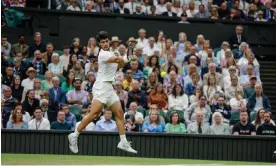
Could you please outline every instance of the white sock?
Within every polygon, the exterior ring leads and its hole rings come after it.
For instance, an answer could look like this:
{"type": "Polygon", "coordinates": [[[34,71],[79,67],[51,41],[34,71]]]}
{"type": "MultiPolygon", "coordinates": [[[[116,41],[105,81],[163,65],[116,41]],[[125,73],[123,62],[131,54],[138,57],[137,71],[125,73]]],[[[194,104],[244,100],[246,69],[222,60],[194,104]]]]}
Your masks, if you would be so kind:
{"type": "Polygon", "coordinates": [[[80,132],[76,131],[78,130],[76,128],[74,133],[78,136],[79,136],[80,132]]]}
{"type": "Polygon", "coordinates": [[[127,143],[126,135],[120,135],[121,142],[122,141],[126,141],[127,143]]]}

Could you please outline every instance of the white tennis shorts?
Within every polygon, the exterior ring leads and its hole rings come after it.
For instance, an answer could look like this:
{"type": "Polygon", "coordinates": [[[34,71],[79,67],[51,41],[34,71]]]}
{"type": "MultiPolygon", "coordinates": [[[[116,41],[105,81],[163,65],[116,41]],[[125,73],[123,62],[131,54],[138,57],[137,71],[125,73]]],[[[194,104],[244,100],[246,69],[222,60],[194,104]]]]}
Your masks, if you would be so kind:
{"type": "Polygon", "coordinates": [[[95,99],[106,105],[108,107],[109,107],[116,102],[120,100],[118,96],[114,90],[114,89],[111,83],[107,82],[95,82],[94,86],[93,87],[92,94],[93,92],[93,100],[95,99]]]}

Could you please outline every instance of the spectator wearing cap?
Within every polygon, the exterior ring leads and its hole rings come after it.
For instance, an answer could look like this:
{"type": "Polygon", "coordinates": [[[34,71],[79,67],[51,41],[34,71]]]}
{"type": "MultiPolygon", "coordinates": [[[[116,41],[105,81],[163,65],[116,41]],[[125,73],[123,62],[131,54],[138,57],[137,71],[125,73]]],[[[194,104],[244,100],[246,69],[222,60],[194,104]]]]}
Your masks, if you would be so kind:
{"type": "Polygon", "coordinates": [[[263,10],[262,12],[261,10],[257,12],[257,17],[255,21],[260,22],[265,22],[268,20],[264,19],[264,15],[263,10]]]}
{"type": "Polygon", "coordinates": [[[170,116],[170,120],[169,123],[166,124],[165,128],[165,132],[170,133],[186,133],[187,131],[186,126],[182,123],[180,122],[180,118],[178,113],[175,111],[173,112],[172,112],[170,116]]]}
{"type": "Polygon", "coordinates": [[[28,67],[32,67],[36,70],[36,74],[43,75],[45,74],[47,65],[46,60],[42,58],[44,55],[43,56],[39,50],[36,50],[34,53],[34,58],[33,60],[29,62],[28,67]]]}
{"type": "Polygon", "coordinates": [[[29,49],[29,58],[30,58],[34,57],[34,53],[37,49],[38,50],[41,52],[45,52],[46,50],[46,46],[42,41],[41,34],[40,32],[36,32],[34,36],[34,39],[35,43],[30,46],[29,49]]]}
{"type": "Polygon", "coordinates": [[[18,43],[12,45],[11,50],[11,54],[14,58],[15,57],[17,53],[21,53],[27,55],[28,55],[28,51],[29,47],[26,43],[25,45],[25,37],[22,35],[21,35],[18,37],[19,39],[18,43]]]}
{"type": "Polygon", "coordinates": [[[48,43],[46,46],[46,52],[42,53],[42,57],[47,65],[51,63],[52,59],[52,56],[54,52],[54,47],[52,43],[48,43]]]}
{"type": "Polygon", "coordinates": [[[36,74],[36,70],[32,67],[29,67],[26,73],[27,73],[28,77],[29,78],[24,79],[21,84],[22,87],[24,87],[24,92],[26,92],[28,90],[33,88],[35,78],[36,74]]]}
{"type": "Polygon", "coordinates": [[[246,39],[243,34],[243,27],[241,25],[237,25],[239,26],[236,26],[235,35],[231,36],[229,40],[230,45],[232,49],[236,48],[240,47],[239,46],[242,42],[246,42],[246,39]]]}
{"type": "Polygon", "coordinates": [[[118,129],[115,121],[113,120],[112,119],[112,114],[111,110],[107,109],[105,109],[104,112],[104,118],[100,120],[96,123],[96,126],[95,131],[111,131],[116,132],[118,129]]]}
{"type": "Polygon", "coordinates": [[[198,11],[195,7],[195,5],[194,1],[190,1],[188,5],[188,10],[186,10],[187,15],[189,18],[193,18],[194,16],[198,11]]]}
{"type": "Polygon", "coordinates": [[[210,63],[208,66],[209,71],[203,76],[203,85],[207,85],[208,83],[208,79],[210,76],[211,75],[215,75],[215,82],[216,80],[215,84],[220,86],[222,89],[224,85],[223,80],[223,78],[221,74],[217,72],[216,71],[216,65],[214,63],[210,63]]]}
{"type": "Polygon", "coordinates": [[[125,6],[124,1],[125,0],[118,0],[118,5],[119,3],[118,9],[115,10],[114,13],[125,14],[130,14],[130,10],[125,6]]]}
{"type": "Polygon", "coordinates": [[[194,18],[209,18],[209,14],[208,11],[205,10],[205,6],[202,4],[200,5],[199,6],[199,10],[198,11],[194,16],[194,18]]]}
{"type": "Polygon", "coordinates": [[[134,116],[135,118],[136,119],[141,118],[143,121],[144,117],[143,114],[140,112],[138,112],[137,107],[138,107],[136,102],[131,102],[133,103],[130,103],[128,111],[124,113],[124,118],[126,118],[126,115],[134,116]]]}
{"type": "Polygon", "coordinates": [[[195,114],[195,121],[189,124],[188,123],[187,131],[188,133],[193,134],[208,134],[209,132],[209,127],[205,122],[204,124],[204,119],[206,119],[204,113],[200,111],[196,111],[195,114]]]}
{"type": "Polygon", "coordinates": [[[229,125],[224,123],[223,117],[221,113],[219,112],[215,112],[212,117],[212,124],[209,129],[209,134],[218,135],[230,135],[229,125]]]}
{"type": "Polygon", "coordinates": [[[180,21],[177,23],[184,24],[189,24],[191,23],[187,21],[187,14],[186,13],[182,13],[181,16],[181,21],[180,21]]]}
{"type": "Polygon", "coordinates": [[[132,14],[136,15],[145,16],[145,13],[143,13],[142,6],[139,4],[137,4],[135,9],[136,9],[134,13],[132,14]]]}
{"type": "Polygon", "coordinates": [[[116,81],[114,85],[114,88],[121,102],[122,100],[124,104],[125,109],[128,101],[128,95],[127,91],[123,90],[122,83],[121,81],[116,81]]]}
{"type": "Polygon", "coordinates": [[[167,3],[166,4],[167,11],[162,13],[163,16],[171,17],[175,17],[178,15],[172,11],[172,3],[169,2],[167,3]]]}
{"type": "Polygon", "coordinates": [[[69,64],[70,56],[69,51],[70,53],[70,47],[68,46],[64,46],[63,48],[63,52],[64,54],[60,56],[60,61],[62,65],[64,70],[67,71],[68,66],[69,64]]]}
{"type": "Polygon", "coordinates": [[[36,108],[40,106],[40,102],[39,100],[35,98],[35,91],[31,89],[30,89],[26,92],[25,99],[22,103],[22,109],[29,112],[30,116],[32,117],[36,108]]]}
{"type": "Polygon", "coordinates": [[[162,15],[162,13],[167,12],[166,1],[165,0],[161,0],[157,2],[159,3],[156,5],[155,4],[156,8],[156,14],[158,15],[162,15]]]}
{"type": "Polygon", "coordinates": [[[87,92],[83,90],[81,90],[81,86],[82,82],[80,78],[75,78],[74,81],[74,85],[75,89],[73,90],[68,91],[68,93],[66,95],[68,103],[68,104],[73,105],[77,105],[86,106],[88,103],[88,92],[87,92]]]}
{"type": "Polygon", "coordinates": [[[256,135],[256,130],[253,124],[249,122],[248,117],[248,115],[246,111],[244,111],[240,113],[240,122],[236,123],[233,127],[232,131],[233,135],[256,135]]]}
{"type": "Polygon", "coordinates": [[[147,96],[145,92],[141,90],[140,89],[140,85],[139,81],[135,80],[133,82],[133,90],[129,91],[128,94],[128,101],[127,106],[128,108],[131,102],[136,102],[138,106],[139,109],[145,108],[143,109],[147,108],[147,96]]]}
{"type": "Polygon", "coordinates": [[[59,111],[57,117],[57,121],[54,121],[51,125],[51,130],[71,130],[72,126],[71,128],[71,124],[68,123],[65,119],[65,112],[63,111],[59,111]]]}
{"type": "Polygon", "coordinates": [[[266,97],[263,93],[262,85],[260,84],[256,84],[255,87],[255,93],[251,96],[248,99],[247,108],[248,112],[253,113],[251,112],[256,112],[262,108],[267,112],[271,112],[271,107],[270,102],[267,96],[266,97]]]}
{"type": "Polygon", "coordinates": [[[260,78],[254,75],[254,69],[253,65],[248,65],[247,68],[247,73],[246,75],[242,75],[240,78],[240,84],[245,87],[250,85],[250,79],[254,79],[253,78],[257,79],[257,82],[261,84],[261,82],[260,78]]]}
{"type": "Polygon", "coordinates": [[[67,8],[66,10],[73,11],[81,11],[80,7],[79,6],[79,5],[76,0],[70,0],[70,4],[67,8]]]}
{"type": "Polygon", "coordinates": [[[11,45],[8,41],[8,38],[6,36],[2,36],[1,39],[1,51],[3,52],[4,56],[9,57],[10,57],[11,51],[11,45]]]}
{"type": "Polygon", "coordinates": [[[14,77],[14,73],[12,65],[8,65],[10,66],[7,66],[5,70],[6,70],[6,72],[4,76],[1,81],[2,81],[2,84],[5,85],[9,86],[9,88],[12,84],[13,79],[14,77]]]}
{"type": "Polygon", "coordinates": [[[41,109],[41,107],[40,109],[39,107],[35,109],[34,114],[34,118],[30,121],[28,123],[28,129],[35,130],[50,130],[50,123],[48,119],[47,121],[47,119],[43,117],[43,113],[41,109]]]}
{"type": "Polygon", "coordinates": [[[269,112],[265,112],[264,115],[264,123],[258,127],[257,131],[257,135],[276,135],[276,128],[275,124],[272,123],[274,123],[271,119],[271,113],[269,112]]]}
{"type": "Polygon", "coordinates": [[[111,39],[111,46],[110,51],[114,53],[117,52],[119,54],[118,50],[119,48],[119,43],[122,41],[120,41],[118,36],[113,36],[111,39]]]}

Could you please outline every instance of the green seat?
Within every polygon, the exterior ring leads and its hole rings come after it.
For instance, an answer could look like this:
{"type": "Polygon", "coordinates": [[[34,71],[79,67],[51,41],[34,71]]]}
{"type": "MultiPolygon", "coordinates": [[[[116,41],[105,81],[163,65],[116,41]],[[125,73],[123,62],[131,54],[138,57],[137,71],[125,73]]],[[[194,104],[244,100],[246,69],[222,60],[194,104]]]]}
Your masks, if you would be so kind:
{"type": "Polygon", "coordinates": [[[143,114],[143,118],[145,118],[146,110],[144,109],[137,109],[137,111],[143,114]]]}
{"type": "Polygon", "coordinates": [[[232,52],[234,58],[235,58],[236,60],[239,55],[237,54],[239,54],[239,50],[237,49],[233,49],[232,52]]]}
{"type": "Polygon", "coordinates": [[[8,60],[9,65],[10,64],[14,63],[14,57],[9,57],[8,60]]]}
{"type": "Polygon", "coordinates": [[[55,50],[54,52],[59,54],[59,56],[63,55],[65,53],[61,50],[55,50]]]}
{"type": "Polygon", "coordinates": [[[222,49],[220,48],[216,48],[215,47],[214,52],[215,57],[217,57],[217,53],[222,49]]]}
{"type": "Polygon", "coordinates": [[[254,121],[256,117],[256,113],[257,115],[256,111],[252,111],[251,113],[250,111],[250,122],[254,121]]]}
{"type": "Polygon", "coordinates": [[[36,77],[37,78],[41,80],[45,80],[45,79],[44,75],[37,74],[36,77]]]}
{"type": "Polygon", "coordinates": [[[66,81],[66,78],[62,75],[60,75],[58,76],[61,83],[66,81]]]}
{"type": "Polygon", "coordinates": [[[166,123],[169,123],[170,121],[170,116],[172,112],[177,112],[180,119],[181,124],[182,123],[185,123],[184,115],[184,111],[178,110],[169,110],[166,115],[166,120],[165,118],[166,123]]]}
{"type": "Polygon", "coordinates": [[[82,110],[81,106],[77,105],[72,105],[69,107],[69,111],[75,115],[76,116],[76,120],[79,121],[82,119],[81,114],[82,110]]]}
{"type": "Polygon", "coordinates": [[[240,112],[232,112],[231,115],[230,121],[230,125],[233,125],[239,122],[240,121],[239,116],[240,116],[240,112]]]}

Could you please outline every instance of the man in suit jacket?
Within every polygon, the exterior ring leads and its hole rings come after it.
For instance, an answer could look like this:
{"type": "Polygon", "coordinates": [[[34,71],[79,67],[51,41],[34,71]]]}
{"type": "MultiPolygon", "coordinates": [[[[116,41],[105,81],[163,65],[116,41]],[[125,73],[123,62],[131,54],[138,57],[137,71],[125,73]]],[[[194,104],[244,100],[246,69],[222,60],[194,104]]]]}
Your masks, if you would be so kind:
{"type": "Polygon", "coordinates": [[[142,16],[146,15],[142,12],[142,6],[139,4],[137,4],[136,7],[136,12],[134,12],[134,15],[144,15],[142,16]]]}
{"type": "Polygon", "coordinates": [[[276,20],[276,9],[273,13],[273,18],[272,18],[268,21],[272,22],[275,22],[276,20]]]}
{"type": "Polygon", "coordinates": [[[58,77],[54,77],[52,78],[53,88],[48,89],[49,95],[49,102],[50,100],[51,104],[56,105],[66,104],[66,92],[61,88],[59,84],[60,84],[59,78],[58,77]]]}
{"type": "Polygon", "coordinates": [[[196,13],[194,17],[195,18],[209,18],[209,14],[208,11],[205,10],[205,6],[202,4],[200,5],[199,6],[199,12],[196,13]]]}
{"type": "Polygon", "coordinates": [[[175,17],[178,15],[176,13],[172,12],[172,3],[168,2],[167,5],[167,12],[162,13],[163,16],[171,17],[175,17]]]}
{"type": "Polygon", "coordinates": [[[271,10],[271,2],[269,1],[265,3],[266,8],[262,10],[263,12],[263,17],[265,20],[269,20],[273,18],[273,10],[271,10]]]}
{"type": "Polygon", "coordinates": [[[246,42],[246,38],[242,35],[243,31],[243,27],[241,25],[237,25],[239,26],[236,26],[236,34],[232,36],[229,40],[230,45],[232,49],[236,48],[240,47],[239,46],[242,42],[246,42]]]}
{"type": "Polygon", "coordinates": [[[116,11],[119,7],[119,4],[116,2],[114,1],[116,0],[110,0],[109,7],[110,12],[115,12],[115,9],[116,11]]]}
{"type": "Polygon", "coordinates": [[[124,0],[119,0],[118,4],[119,4],[118,10],[117,8],[114,12],[114,13],[125,14],[130,14],[130,13],[129,9],[125,8],[124,5],[124,0]]]}

